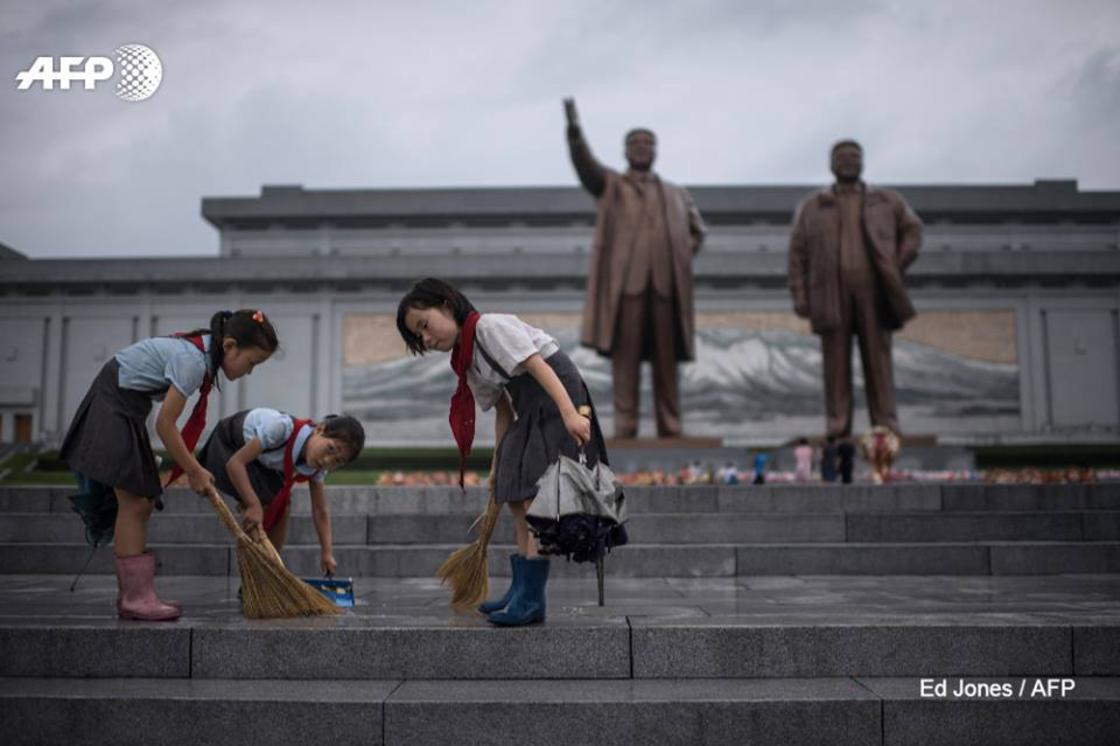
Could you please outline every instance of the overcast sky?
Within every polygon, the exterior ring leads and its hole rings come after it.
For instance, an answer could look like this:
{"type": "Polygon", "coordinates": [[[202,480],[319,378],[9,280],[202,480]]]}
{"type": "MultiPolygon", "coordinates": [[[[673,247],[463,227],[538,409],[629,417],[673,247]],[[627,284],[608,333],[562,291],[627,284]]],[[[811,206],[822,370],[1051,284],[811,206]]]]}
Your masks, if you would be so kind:
{"type": "Polygon", "coordinates": [[[848,135],[864,142],[867,180],[889,183],[1029,183],[1038,178],[1077,178],[1085,189],[1120,189],[1120,4],[1114,0],[689,1],[353,2],[215,2],[5,1],[0,12],[0,67],[9,83],[0,92],[0,240],[32,257],[217,254],[217,232],[198,215],[202,196],[258,194],[262,183],[297,183],[313,188],[575,185],[563,137],[562,97],[575,95],[593,150],[607,164],[621,165],[621,135],[631,126],[651,126],[659,135],[658,171],[681,184],[812,184],[828,182],[827,151],[831,141],[848,135]],[[105,55],[124,43],[146,44],[162,58],[165,78],[155,96],[141,103],[125,103],[114,97],[110,80],[95,91],[17,91],[15,75],[40,55],[105,55]]]}

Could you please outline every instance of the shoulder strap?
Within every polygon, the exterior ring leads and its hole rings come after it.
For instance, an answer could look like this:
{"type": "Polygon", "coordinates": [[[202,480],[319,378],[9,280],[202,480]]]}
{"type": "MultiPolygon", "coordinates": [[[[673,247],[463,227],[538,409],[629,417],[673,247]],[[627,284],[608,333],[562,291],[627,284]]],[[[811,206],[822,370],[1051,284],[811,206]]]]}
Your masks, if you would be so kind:
{"type": "Polygon", "coordinates": [[[476,349],[493,369],[497,372],[506,380],[511,380],[511,377],[484,348],[476,336],[474,343],[476,349]]]}

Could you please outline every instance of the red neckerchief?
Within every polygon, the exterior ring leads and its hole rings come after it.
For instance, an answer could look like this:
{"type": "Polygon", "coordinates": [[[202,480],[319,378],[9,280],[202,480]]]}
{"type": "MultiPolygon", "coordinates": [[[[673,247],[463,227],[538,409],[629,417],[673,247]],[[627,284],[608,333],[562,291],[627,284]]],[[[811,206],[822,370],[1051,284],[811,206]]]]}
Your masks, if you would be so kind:
{"type": "MultiPolygon", "coordinates": [[[[189,418],[181,432],[181,436],[188,452],[192,454],[205,427],[208,397],[213,381],[211,374],[207,371],[199,390],[199,397],[191,413],[189,418]]],[[[203,355],[207,360],[207,368],[209,364],[207,353],[201,335],[187,336],[183,333],[177,333],[172,336],[184,339],[192,343],[203,355]]],[[[184,473],[184,469],[177,463],[173,468],[167,484],[171,484],[184,473]]]]}
{"type": "Polygon", "coordinates": [[[479,312],[471,311],[461,327],[459,338],[451,353],[450,364],[458,379],[457,388],[450,401],[449,423],[460,454],[459,471],[459,485],[463,488],[466,460],[470,453],[475,431],[475,400],[467,381],[467,373],[473,360],[473,351],[476,325],[480,317],[479,312]]]}
{"type": "Polygon", "coordinates": [[[300,432],[305,425],[314,426],[314,422],[309,419],[302,420],[293,418],[293,429],[285,447],[284,460],[284,483],[280,490],[273,498],[264,516],[263,526],[266,532],[272,529],[284,513],[289,503],[291,490],[294,484],[306,482],[319,473],[309,476],[295,472],[293,453],[294,445],[300,432]]]}

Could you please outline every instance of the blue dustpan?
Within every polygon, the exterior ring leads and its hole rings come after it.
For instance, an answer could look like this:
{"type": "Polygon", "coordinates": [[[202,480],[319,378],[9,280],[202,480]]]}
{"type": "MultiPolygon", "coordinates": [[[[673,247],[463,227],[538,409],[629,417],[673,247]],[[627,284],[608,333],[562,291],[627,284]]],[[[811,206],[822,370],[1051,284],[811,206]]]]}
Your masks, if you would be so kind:
{"type": "Polygon", "coordinates": [[[338,607],[353,607],[355,604],[352,578],[336,578],[330,576],[322,578],[302,578],[301,580],[316,589],[338,607]]]}

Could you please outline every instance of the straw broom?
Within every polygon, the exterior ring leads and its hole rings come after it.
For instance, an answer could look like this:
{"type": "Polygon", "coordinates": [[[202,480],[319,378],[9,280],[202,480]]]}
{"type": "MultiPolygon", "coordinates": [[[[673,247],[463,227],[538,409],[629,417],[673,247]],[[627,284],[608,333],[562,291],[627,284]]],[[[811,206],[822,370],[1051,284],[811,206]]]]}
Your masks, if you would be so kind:
{"type": "Polygon", "coordinates": [[[261,619],[340,614],[341,610],[319,592],[303,582],[285,568],[279,554],[262,529],[257,529],[257,539],[253,540],[242,529],[229,507],[212,487],[207,494],[211,506],[236,540],[237,556],[241,580],[244,613],[248,618],[261,619]]]}
{"type": "Polygon", "coordinates": [[[437,575],[445,585],[449,586],[452,594],[451,607],[460,611],[472,610],[487,597],[489,589],[487,551],[489,542],[500,514],[500,505],[496,502],[494,480],[490,479],[489,499],[486,510],[474,523],[480,526],[479,535],[474,542],[453,552],[437,570],[437,575]]]}

